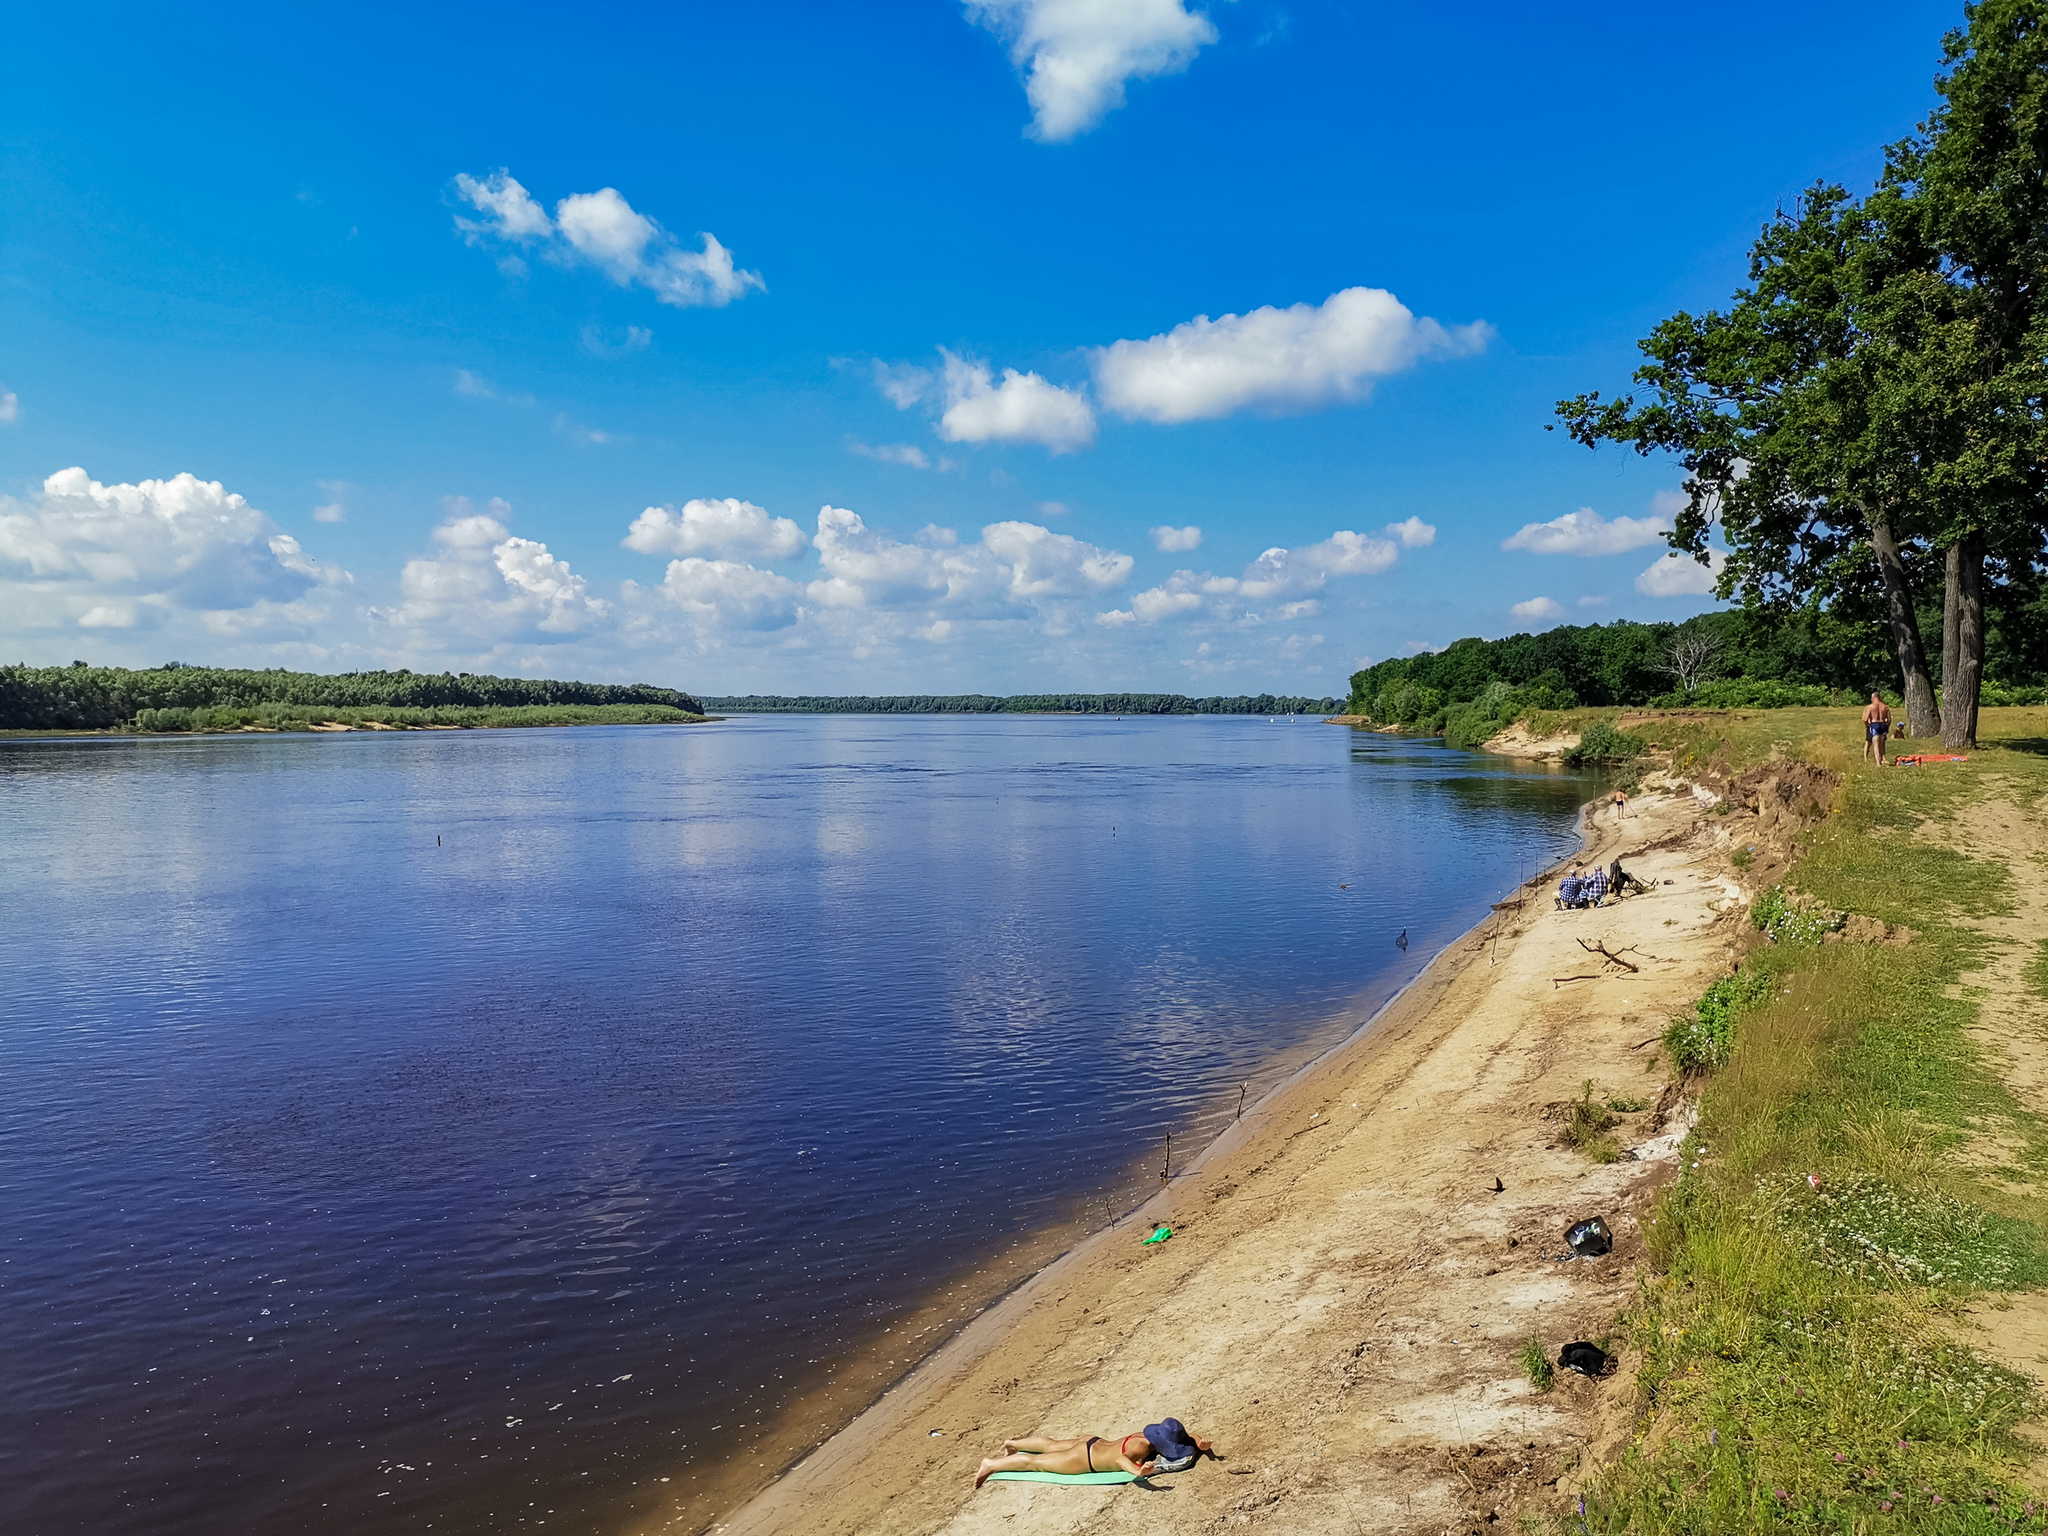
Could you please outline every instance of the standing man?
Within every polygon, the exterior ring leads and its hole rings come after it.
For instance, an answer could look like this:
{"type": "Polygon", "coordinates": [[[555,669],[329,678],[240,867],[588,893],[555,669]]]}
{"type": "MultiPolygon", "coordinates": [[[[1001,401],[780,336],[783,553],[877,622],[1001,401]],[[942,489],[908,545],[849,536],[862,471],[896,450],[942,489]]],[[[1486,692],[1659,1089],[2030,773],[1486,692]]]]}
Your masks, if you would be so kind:
{"type": "Polygon", "coordinates": [[[1866,757],[1872,757],[1879,767],[1885,765],[1885,743],[1889,734],[1892,717],[1891,710],[1878,693],[1873,692],[1862,716],[1866,729],[1866,757]]]}

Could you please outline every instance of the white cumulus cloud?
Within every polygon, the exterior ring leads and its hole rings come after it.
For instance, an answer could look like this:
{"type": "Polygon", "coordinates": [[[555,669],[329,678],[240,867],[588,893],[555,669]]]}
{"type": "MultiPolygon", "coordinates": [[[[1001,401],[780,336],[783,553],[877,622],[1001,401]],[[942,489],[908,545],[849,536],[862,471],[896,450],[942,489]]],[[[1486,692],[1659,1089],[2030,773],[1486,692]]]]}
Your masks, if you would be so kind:
{"type": "Polygon", "coordinates": [[[485,512],[476,512],[465,498],[449,498],[447,520],[433,531],[436,553],[408,561],[401,575],[402,605],[380,616],[399,628],[414,631],[445,631],[478,638],[540,637],[586,633],[609,617],[609,604],[591,594],[588,582],[540,542],[513,536],[503,521],[512,511],[505,501],[494,498],[485,512]]]}
{"type": "Polygon", "coordinates": [[[1008,574],[1008,592],[1014,597],[1028,600],[1090,594],[1123,584],[1135,564],[1131,555],[1104,549],[1033,523],[1009,520],[988,525],[982,530],[983,546],[1008,574]]]}
{"type": "Polygon", "coordinates": [[[11,424],[19,419],[19,399],[15,392],[0,388],[0,424],[11,424]]]}
{"type": "Polygon", "coordinates": [[[1033,111],[1033,136],[1048,142],[1066,141],[1094,126],[1108,112],[1123,104],[1125,81],[1177,73],[1187,68],[1201,47],[1216,40],[1216,29],[1206,16],[1186,10],[1182,0],[966,0],[967,16],[1009,42],[1011,60],[1026,73],[1026,94],[1033,111]]]}
{"type": "Polygon", "coordinates": [[[624,547],[646,554],[694,555],[704,553],[786,559],[801,554],[809,540],[793,519],[770,516],[762,507],[732,497],[688,500],[680,509],[669,506],[649,506],[635,519],[623,541],[624,547]]]}
{"type": "Polygon", "coordinates": [[[954,442],[1036,442],[1061,455],[1093,444],[1098,426],[1085,391],[1057,386],[1036,373],[1007,368],[998,384],[988,363],[942,348],[940,369],[874,363],[876,386],[901,411],[923,402],[939,406],[939,436],[954,442]]]}
{"type": "Polygon", "coordinates": [[[1166,619],[1204,614],[1217,620],[1282,621],[1314,615],[1320,607],[1312,598],[1334,577],[1382,573],[1397,562],[1401,547],[1423,547],[1434,541],[1435,527],[1413,518],[1386,527],[1387,538],[1341,529],[1318,543],[1293,548],[1269,547],[1238,578],[1181,570],[1156,587],[1134,594],[1130,609],[1098,614],[1097,623],[1116,625],[1133,621],[1150,624],[1166,619]],[[1247,610],[1247,603],[1276,604],[1270,610],[1255,614],[1247,610]]]}
{"type": "Polygon", "coordinates": [[[1202,537],[1200,526],[1190,525],[1185,527],[1159,526],[1148,530],[1157,549],[1162,552],[1172,553],[1187,552],[1199,547],[1202,537]]]}
{"type": "Polygon", "coordinates": [[[954,442],[1036,442],[1059,455],[1092,445],[1096,437],[1096,420],[1085,395],[1052,384],[1037,373],[1005,368],[1001,384],[995,384],[989,365],[947,353],[944,367],[945,409],[939,424],[940,436],[954,442]]]}
{"type": "Polygon", "coordinates": [[[857,513],[828,506],[819,512],[815,543],[824,576],[810,584],[808,596],[821,607],[835,609],[951,608],[986,617],[1032,609],[1107,590],[1126,580],[1134,563],[1131,557],[1031,523],[1006,520],[983,527],[979,542],[964,545],[950,529],[927,528],[911,543],[868,528],[857,513]]]}
{"type": "Polygon", "coordinates": [[[1430,318],[1418,319],[1388,291],[1355,286],[1332,295],[1319,307],[1300,302],[1284,310],[1267,305],[1243,315],[1201,316],[1145,340],[1120,340],[1092,354],[1097,391],[1105,406],[1126,417],[1166,424],[1217,418],[1248,409],[1283,415],[1365,397],[1374,378],[1403,371],[1424,357],[1468,355],[1482,350],[1493,331],[1483,322],[1449,328],[1430,318]]]}
{"type": "Polygon", "coordinates": [[[1713,593],[1716,581],[1726,562],[1726,556],[1718,551],[1709,551],[1708,563],[1703,564],[1691,556],[1672,552],[1655,561],[1634,580],[1636,592],[1653,597],[1706,596],[1713,593]]]}
{"type": "Polygon", "coordinates": [[[804,587],[794,580],[744,563],[692,557],[671,561],[660,590],[671,602],[712,628],[770,632],[796,624],[804,587]]]}
{"type": "Polygon", "coordinates": [[[1553,623],[1565,617],[1566,611],[1559,603],[1547,596],[1539,596],[1513,605],[1510,610],[1513,617],[1519,621],[1527,623],[1553,623]]]}
{"type": "MultiPolygon", "coordinates": [[[[661,302],[680,307],[721,307],[766,285],[758,273],[737,268],[732,253],[709,232],[699,232],[700,248],[692,251],[653,218],[636,211],[614,187],[566,196],[556,203],[553,219],[516,179],[502,168],[483,179],[460,173],[454,179],[458,196],[483,217],[474,219],[457,216],[455,223],[472,245],[489,241],[539,247],[550,259],[567,264],[580,260],[595,266],[622,287],[643,286],[661,302]]],[[[634,342],[637,328],[628,328],[628,343],[634,342]]]]}
{"type": "Polygon", "coordinates": [[[75,466],[47,477],[39,495],[24,500],[0,496],[0,607],[0,633],[60,629],[73,625],[99,629],[150,629],[187,621],[196,634],[217,636],[303,631],[326,614],[322,596],[352,583],[348,571],[317,561],[266,515],[216,481],[202,481],[190,473],[136,483],[102,484],[75,466]]]}
{"type": "Polygon", "coordinates": [[[1669,517],[1656,515],[1645,518],[1619,517],[1607,520],[1590,508],[1582,508],[1546,522],[1526,524],[1502,543],[1501,548],[1541,554],[1592,556],[1615,554],[1660,542],[1672,526],[1669,517]]]}

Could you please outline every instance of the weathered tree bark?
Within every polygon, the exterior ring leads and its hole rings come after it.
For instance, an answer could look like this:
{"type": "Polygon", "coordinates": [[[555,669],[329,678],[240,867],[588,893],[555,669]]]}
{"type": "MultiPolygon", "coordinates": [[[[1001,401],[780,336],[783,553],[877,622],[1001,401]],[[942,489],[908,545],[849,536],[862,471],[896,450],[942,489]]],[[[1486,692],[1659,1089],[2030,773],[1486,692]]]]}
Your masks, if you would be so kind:
{"type": "Polygon", "coordinates": [[[1944,604],[1944,650],[1947,650],[1947,615],[1952,606],[1955,614],[1955,661],[1953,673],[1945,673],[1941,702],[1941,733],[1944,744],[1953,749],[1974,748],[1981,688],[1985,636],[1982,588],[1984,541],[1982,535],[1974,532],[1959,539],[1950,552],[1944,604]]]}
{"type": "Polygon", "coordinates": [[[1889,520],[1874,509],[1869,513],[1870,541],[1883,577],[1894,647],[1901,670],[1909,734],[1917,738],[1937,735],[1938,718],[1934,693],[1917,624],[1908,577],[1889,520]]]}
{"type": "Polygon", "coordinates": [[[1940,686],[1944,691],[1951,686],[1957,674],[1959,637],[1958,585],[1962,546],[1956,544],[1949,547],[1945,554],[1943,625],[1943,642],[1940,686]]]}

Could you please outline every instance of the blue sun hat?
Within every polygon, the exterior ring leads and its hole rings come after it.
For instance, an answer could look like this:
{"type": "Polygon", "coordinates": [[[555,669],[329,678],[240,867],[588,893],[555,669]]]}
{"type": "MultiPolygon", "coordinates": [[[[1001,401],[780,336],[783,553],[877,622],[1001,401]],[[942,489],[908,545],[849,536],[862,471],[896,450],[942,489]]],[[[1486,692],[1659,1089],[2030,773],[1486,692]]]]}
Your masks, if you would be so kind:
{"type": "Polygon", "coordinates": [[[1157,1471],[1176,1472],[1191,1466],[1199,1455],[1199,1449],[1180,1420],[1169,1417],[1158,1423],[1146,1426],[1143,1433],[1154,1449],[1157,1471]]]}

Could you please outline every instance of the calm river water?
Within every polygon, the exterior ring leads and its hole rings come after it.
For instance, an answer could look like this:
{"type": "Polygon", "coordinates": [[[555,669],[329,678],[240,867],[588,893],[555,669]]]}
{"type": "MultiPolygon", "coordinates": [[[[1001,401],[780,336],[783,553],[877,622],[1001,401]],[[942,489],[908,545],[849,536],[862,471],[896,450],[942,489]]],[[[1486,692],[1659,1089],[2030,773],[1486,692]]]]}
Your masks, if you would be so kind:
{"type": "Polygon", "coordinates": [[[958,1274],[1025,1237],[1129,1204],[1117,1175],[1170,1131],[1191,1151],[1278,1074],[1337,1040],[1535,865],[1568,853],[1588,780],[1302,720],[744,716],[704,727],[0,743],[0,1527],[12,1533],[197,1534],[627,1529],[958,1274]]]}

